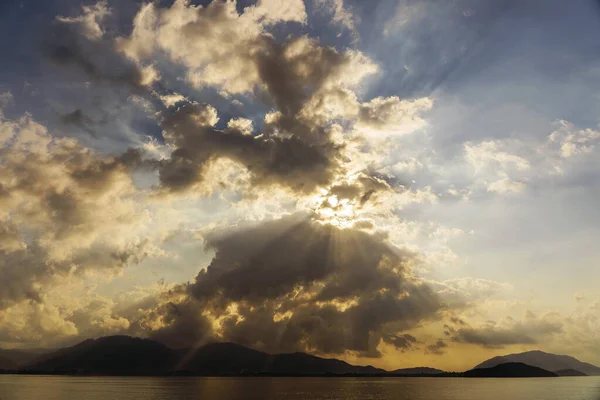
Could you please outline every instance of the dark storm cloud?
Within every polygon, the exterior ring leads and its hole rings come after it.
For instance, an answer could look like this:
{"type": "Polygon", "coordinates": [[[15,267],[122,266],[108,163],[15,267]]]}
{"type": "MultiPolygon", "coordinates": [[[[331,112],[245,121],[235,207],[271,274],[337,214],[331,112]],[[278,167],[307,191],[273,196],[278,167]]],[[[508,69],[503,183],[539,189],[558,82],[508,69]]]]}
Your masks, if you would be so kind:
{"type": "Polygon", "coordinates": [[[152,89],[164,90],[158,83],[160,75],[153,63],[143,64],[130,59],[118,48],[118,18],[122,8],[117,12],[109,8],[106,1],[100,1],[93,5],[83,6],[80,13],[66,12],[67,16],[57,16],[37,34],[36,45],[40,50],[40,66],[46,75],[52,76],[53,82],[42,81],[39,89],[37,79],[33,85],[51,100],[52,107],[57,114],[56,127],[61,128],[63,135],[78,137],[85,143],[101,147],[105,150],[116,151],[123,148],[124,142],[139,144],[133,134],[158,136],[160,131],[151,115],[161,105],[152,89]]]}
{"type": "Polygon", "coordinates": [[[304,137],[313,141],[327,140],[328,136],[323,127],[317,125],[310,119],[302,118],[301,112],[314,93],[318,92],[331,79],[336,77],[344,67],[354,62],[350,53],[341,53],[330,47],[321,46],[316,40],[311,40],[305,37],[300,37],[282,45],[263,37],[265,50],[258,55],[255,61],[257,65],[261,81],[265,86],[270,98],[281,113],[281,117],[272,126],[268,126],[266,130],[274,129],[304,137]]]}
{"type": "Polygon", "coordinates": [[[399,350],[404,351],[412,349],[417,342],[417,339],[413,336],[409,334],[402,334],[398,335],[385,335],[382,337],[385,342],[392,345],[399,350]]]}
{"type": "Polygon", "coordinates": [[[160,341],[174,348],[190,347],[194,348],[208,342],[216,340],[212,335],[212,328],[211,321],[202,314],[197,302],[190,299],[186,301],[177,303],[171,302],[162,305],[154,311],[155,315],[147,315],[146,318],[151,319],[159,315],[162,322],[167,326],[153,333],[151,336],[154,340],[160,341]]]}
{"type": "Polygon", "coordinates": [[[41,42],[43,54],[56,64],[65,67],[74,67],[85,73],[91,81],[107,82],[119,86],[124,86],[137,93],[142,93],[144,85],[151,82],[150,78],[141,68],[118,51],[115,40],[110,36],[104,37],[97,23],[103,17],[93,15],[98,11],[90,8],[84,8],[85,12],[81,17],[73,18],[57,18],[51,28],[41,42]]]}
{"type": "Polygon", "coordinates": [[[283,137],[253,136],[245,134],[235,129],[224,131],[216,130],[206,119],[206,114],[211,112],[212,107],[198,104],[188,104],[165,118],[162,125],[165,131],[165,140],[176,147],[170,158],[161,163],[159,170],[161,185],[172,190],[183,190],[202,182],[204,171],[211,161],[221,158],[227,158],[239,163],[248,169],[252,175],[254,183],[259,185],[278,184],[302,192],[310,192],[316,187],[327,184],[338,167],[333,157],[339,149],[331,143],[312,143],[295,136],[283,137]]]}
{"type": "Polygon", "coordinates": [[[445,354],[445,350],[448,346],[448,345],[444,340],[438,339],[434,344],[430,345],[428,345],[425,349],[425,353],[428,354],[441,355],[445,354]]]}
{"type": "MultiPolygon", "coordinates": [[[[210,265],[199,273],[194,281],[178,289],[187,292],[185,304],[195,304],[197,308],[196,316],[207,312],[206,318],[220,317],[218,330],[203,332],[196,342],[212,337],[270,351],[309,351],[338,354],[350,351],[366,356],[380,357],[377,347],[382,340],[400,349],[408,349],[417,339],[402,332],[415,327],[422,321],[436,316],[443,308],[442,303],[428,287],[410,277],[407,265],[414,255],[390,247],[382,236],[351,229],[341,229],[314,221],[303,213],[231,231],[219,232],[206,236],[207,246],[215,250],[215,255],[210,265]]],[[[184,329],[186,318],[168,308],[163,308],[161,317],[184,329]]],[[[164,341],[170,341],[167,327],[154,333],[164,341]]]]}
{"type": "Polygon", "coordinates": [[[281,310],[281,304],[276,301],[270,301],[255,308],[242,307],[239,316],[226,317],[221,335],[222,339],[274,352],[311,351],[319,353],[340,354],[349,351],[368,357],[380,357],[381,354],[377,348],[382,340],[401,350],[406,350],[410,342],[397,333],[414,327],[422,320],[434,317],[440,306],[432,293],[424,294],[418,292],[427,288],[409,288],[415,297],[398,298],[393,294],[383,294],[368,292],[355,299],[355,304],[343,310],[329,303],[321,304],[311,301],[301,304],[284,304],[284,310],[291,313],[289,317],[278,320],[273,319],[281,310]]]}
{"type": "MultiPolygon", "coordinates": [[[[335,228],[328,225],[317,228],[305,215],[298,215],[232,232],[227,232],[206,237],[208,247],[216,251],[215,257],[206,270],[201,271],[190,288],[192,294],[198,299],[213,298],[217,294],[229,301],[245,300],[260,303],[266,299],[278,298],[288,293],[298,284],[309,286],[313,283],[339,271],[340,263],[330,254],[332,250],[332,238],[335,228]]],[[[348,262],[356,262],[355,268],[360,268],[362,262],[369,262],[364,267],[376,265],[377,260],[369,260],[361,257],[348,262]]]]}

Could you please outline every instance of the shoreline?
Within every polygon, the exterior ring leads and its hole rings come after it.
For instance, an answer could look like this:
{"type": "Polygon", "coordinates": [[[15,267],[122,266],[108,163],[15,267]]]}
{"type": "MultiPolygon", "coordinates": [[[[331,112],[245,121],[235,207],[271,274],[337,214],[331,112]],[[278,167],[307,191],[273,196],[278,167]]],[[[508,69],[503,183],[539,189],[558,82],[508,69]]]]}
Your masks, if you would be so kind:
{"type": "Polygon", "coordinates": [[[528,379],[537,378],[586,378],[595,376],[550,376],[546,377],[532,376],[507,377],[489,376],[466,376],[462,373],[451,373],[432,375],[425,374],[411,375],[385,374],[266,374],[257,373],[253,374],[208,374],[210,375],[176,373],[172,374],[167,373],[163,374],[93,374],[66,372],[56,372],[52,373],[46,372],[18,371],[0,371],[0,375],[27,376],[54,376],[77,377],[98,377],[131,378],[138,377],[171,378],[429,378],[443,378],[488,379],[528,379]]]}

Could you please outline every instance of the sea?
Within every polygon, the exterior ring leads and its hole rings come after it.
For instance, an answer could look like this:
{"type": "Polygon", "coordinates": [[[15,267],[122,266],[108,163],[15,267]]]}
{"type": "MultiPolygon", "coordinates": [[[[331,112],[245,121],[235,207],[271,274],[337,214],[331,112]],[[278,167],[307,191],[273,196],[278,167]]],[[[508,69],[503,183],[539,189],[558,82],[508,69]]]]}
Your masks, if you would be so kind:
{"type": "Polygon", "coordinates": [[[144,377],[87,377],[0,375],[0,400],[251,400],[297,400],[301,399],[320,400],[350,399],[355,400],[555,400],[600,400],[600,377],[520,378],[341,378],[336,377],[316,378],[251,377],[213,378],[180,377],[175,378],[161,377],[154,378],[144,377]]]}

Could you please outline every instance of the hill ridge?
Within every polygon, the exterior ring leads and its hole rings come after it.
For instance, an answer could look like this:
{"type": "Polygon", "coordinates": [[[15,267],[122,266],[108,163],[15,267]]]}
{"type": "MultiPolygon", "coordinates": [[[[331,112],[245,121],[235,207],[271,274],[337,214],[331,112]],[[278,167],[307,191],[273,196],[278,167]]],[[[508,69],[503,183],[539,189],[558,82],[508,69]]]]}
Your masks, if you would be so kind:
{"type": "MultiPolygon", "coordinates": [[[[48,351],[44,353],[38,349],[30,354],[25,350],[0,350],[0,370],[7,370],[36,373],[66,373],[100,375],[166,375],[171,374],[194,375],[229,375],[252,374],[293,375],[322,375],[333,374],[414,376],[418,375],[439,376],[462,376],[461,372],[449,373],[430,367],[420,367],[404,368],[388,371],[369,365],[353,365],[344,360],[323,357],[298,351],[289,353],[271,354],[231,342],[210,342],[196,349],[174,349],[151,339],[119,335],[86,339],[72,346],[48,351]]],[[[493,357],[477,365],[473,370],[493,367],[497,365],[515,362],[524,364],[562,375],[600,375],[600,368],[588,363],[582,362],[571,356],[547,353],[537,349],[525,352],[493,357]]]]}
{"type": "Polygon", "coordinates": [[[505,355],[493,357],[478,364],[473,369],[489,368],[502,363],[511,362],[521,362],[536,367],[548,370],[553,372],[570,369],[578,371],[588,375],[600,375],[600,368],[592,364],[578,360],[574,357],[567,355],[549,353],[539,350],[531,350],[525,352],[517,353],[513,353],[505,355]]]}
{"type": "Polygon", "coordinates": [[[20,368],[23,372],[42,373],[65,373],[107,375],[160,375],[171,374],[194,375],[278,374],[302,375],[317,374],[384,374],[388,371],[370,366],[357,366],[336,358],[325,358],[301,352],[273,354],[263,352],[230,342],[212,342],[193,350],[187,349],[172,349],[159,342],[148,339],[136,338],[122,335],[88,339],[69,347],[52,352],[20,368]]]}
{"type": "Polygon", "coordinates": [[[464,373],[464,377],[487,377],[500,378],[509,377],[513,378],[526,377],[558,377],[556,373],[540,368],[523,363],[517,362],[510,362],[496,365],[496,366],[488,368],[475,368],[464,373]]]}

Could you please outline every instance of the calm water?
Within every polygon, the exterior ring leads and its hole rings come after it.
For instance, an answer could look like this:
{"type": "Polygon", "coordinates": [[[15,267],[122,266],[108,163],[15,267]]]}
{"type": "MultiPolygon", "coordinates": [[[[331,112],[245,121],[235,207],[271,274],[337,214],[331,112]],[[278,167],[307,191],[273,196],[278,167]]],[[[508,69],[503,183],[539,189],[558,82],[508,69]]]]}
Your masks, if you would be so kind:
{"type": "Polygon", "coordinates": [[[408,378],[98,378],[0,375],[0,400],[185,400],[240,400],[253,399],[262,400],[283,399],[287,400],[304,399],[328,400],[343,399],[370,400],[451,400],[600,400],[600,377],[580,377],[517,379],[408,378]]]}

